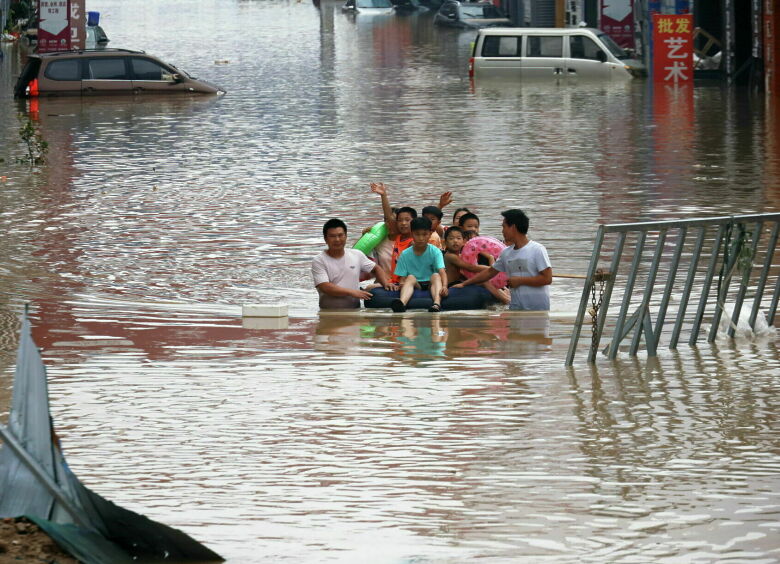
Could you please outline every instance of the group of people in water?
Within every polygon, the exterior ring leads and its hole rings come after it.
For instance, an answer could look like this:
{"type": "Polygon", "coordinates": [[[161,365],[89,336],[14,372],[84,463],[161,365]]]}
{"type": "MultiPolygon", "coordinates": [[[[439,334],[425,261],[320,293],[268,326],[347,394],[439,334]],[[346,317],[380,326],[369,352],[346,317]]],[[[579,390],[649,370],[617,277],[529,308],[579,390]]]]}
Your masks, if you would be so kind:
{"type": "Polygon", "coordinates": [[[416,289],[429,292],[432,302],[429,312],[442,311],[442,301],[452,289],[481,284],[498,302],[508,304],[512,310],[549,310],[549,286],[552,281],[552,270],[545,246],[528,238],[529,218],[520,208],[503,211],[502,232],[504,243],[490,237],[480,235],[480,218],[466,208],[459,208],[454,212],[452,225],[446,229],[442,224],[443,208],[452,202],[452,192],[441,194],[438,206],[425,206],[418,217],[416,209],[409,207],[393,208],[390,204],[387,187],[382,183],[371,183],[371,191],[381,197],[384,221],[373,228],[364,230],[364,238],[372,244],[361,246],[363,239],[353,248],[347,248],[347,226],[341,219],[330,219],[323,225],[323,234],[327,248],[313,259],[311,268],[314,284],[320,296],[320,307],[324,309],[360,307],[360,300],[371,300],[373,288],[381,287],[388,291],[399,291],[398,297],[389,304],[395,312],[404,312],[416,289]],[[375,283],[362,289],[359,282],[374,277],[375,283]]]}

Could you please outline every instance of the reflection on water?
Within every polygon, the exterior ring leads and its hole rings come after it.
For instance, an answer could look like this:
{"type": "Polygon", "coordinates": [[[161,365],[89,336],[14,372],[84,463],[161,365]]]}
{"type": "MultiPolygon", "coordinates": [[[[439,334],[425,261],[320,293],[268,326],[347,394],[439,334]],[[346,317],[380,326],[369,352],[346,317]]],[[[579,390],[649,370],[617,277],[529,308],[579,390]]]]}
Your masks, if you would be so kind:
{"type": "Polygon", "coordinates": [[[368,192],[369,181],[387,181],[394,204],[432,202],[445,188],[455,191],[455,204],[477,210],[484,234],[499,234],[501,209],[520,206],[531,215],[531,236],[547,246],[556,272],[584,272],[597,223],[773,211],[780,209],[778,109],[740,91],[701,85],[691,91],[653,90],[643,81],[622,84],[470,83],[465,69],[473,34],[434,28],[430,16],[348,17],[333,0],[314,5],[283,0],[234,4],[148,2],[143,11],[117,0],[94,0],[113,46],[144,49],[228,90],[228,96],[41,100],[37,109],[9,98],[20,60],[8,45],[0,67],[0,157],[4,158],[0,196],[0,407],[7,410],[17,314],[25,300],[33,303],[34,336],[49,367],[52,407],[71,465],[87,484],[114,501],[186,530],[235,562],[278,561],[550,561],[554,562],[776,560],[778,548],[777,376],[780,370],[776,339],[705,344],[671,353],[563,370],[563,360],[581,288],[576,280],[555,279],[550,316],[514,315],[502,310],[457,314],[317,313],[308,262],[321,249],[321,223],[331,215],[347,218],[352,236],[379,219],[379,202],[368,192]],[[33,173],[14,165],[19,114],[30,111],[51,149],[48,165],[33,173]],[[241,303],[289,303],[290,320],[241,320],[241,303]]]}

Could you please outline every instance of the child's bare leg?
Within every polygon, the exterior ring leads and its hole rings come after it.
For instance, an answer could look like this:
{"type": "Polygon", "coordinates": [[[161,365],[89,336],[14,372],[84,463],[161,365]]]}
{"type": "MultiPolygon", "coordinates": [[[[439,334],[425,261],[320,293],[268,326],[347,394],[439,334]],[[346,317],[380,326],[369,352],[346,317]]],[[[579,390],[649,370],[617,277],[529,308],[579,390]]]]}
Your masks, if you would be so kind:
{"type": "Polygon", "coordinates": [[[433,299],[433,303],[440,305],[441,303],[441,299],[442,281],[440,276],[437,272],[431,275],[430,284],[430,291],[433,299]]]}
{"type": "Polygon", "coordinates": [[[404,305],[408,304],[412,296],[417,282],[416,278],[412,275],[408,275],[405,279],[400,291],[400,299],[404,305]]]}
{"type": "Polygon", "coordinates": [[[490,292],[493,297],[499,301],[504,304],[509,304],[511,296],[508,292],[502,290],[496,289],[490,281],[489,281],[482,284],[482,286],[490,292]]]}

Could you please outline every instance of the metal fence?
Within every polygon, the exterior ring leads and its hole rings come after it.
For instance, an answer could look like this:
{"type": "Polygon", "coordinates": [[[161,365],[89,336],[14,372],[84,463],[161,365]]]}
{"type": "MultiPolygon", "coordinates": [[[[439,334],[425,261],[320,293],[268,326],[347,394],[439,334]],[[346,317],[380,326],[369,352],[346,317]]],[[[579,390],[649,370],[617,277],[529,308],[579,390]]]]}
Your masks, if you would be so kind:
{"type": "Polygon", "coordinates": [[[628,352],[636,356],[643,338],[648,356],[654,356],[662,340],[668,338],[668,348],[675,349],[683,334],[687,334],[689,346],[695,345],[705,322],[710,322],[708,342],[715,339],[725,311],[731,309],[727,333],[733,338],[746,301],[750,303],[749,325],[754,331],[768,286],[772,291],[767,312],[767,324],[773,325],[780,294],[780,267],[775,264],[780,214],[762,214],[673,221],[603,225],[598,229],[566,360],[567,367],[573,363],[582,329],[588,316],[591,327],[591,340],[587,362],[594,362],[606,327],[611,325],[613,337],[603,352],[611,359],[616,358],[622,341],[633,332],[628,352]],[[616,292],[621,305],[616,316],[609,316],[609,306],[616,292]],[[731,280],[736,279],[739,283],[732,289],[731,280]]]}

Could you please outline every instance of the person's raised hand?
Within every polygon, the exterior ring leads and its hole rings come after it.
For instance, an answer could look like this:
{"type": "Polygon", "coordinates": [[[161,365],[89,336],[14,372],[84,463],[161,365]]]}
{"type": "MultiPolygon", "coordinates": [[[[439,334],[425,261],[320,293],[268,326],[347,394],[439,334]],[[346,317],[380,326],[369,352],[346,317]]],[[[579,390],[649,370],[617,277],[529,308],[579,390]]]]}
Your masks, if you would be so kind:
{"type": "Polygon", "coordinates": [[[380,195],[381,196],[385,196],[387,195],[387,191],[386,187],[383,183],[379,182],[381,183],[370,183],[370,188],[372,192],[380,195]]]}
{"type": "Polygon", "coordinates": [[[438,207],[442,209],[453,201],[452,196],[452,191],[448,191],[441,194],[438,207]]]}

